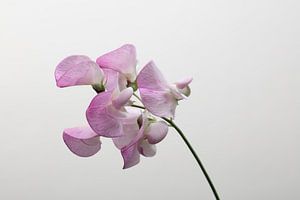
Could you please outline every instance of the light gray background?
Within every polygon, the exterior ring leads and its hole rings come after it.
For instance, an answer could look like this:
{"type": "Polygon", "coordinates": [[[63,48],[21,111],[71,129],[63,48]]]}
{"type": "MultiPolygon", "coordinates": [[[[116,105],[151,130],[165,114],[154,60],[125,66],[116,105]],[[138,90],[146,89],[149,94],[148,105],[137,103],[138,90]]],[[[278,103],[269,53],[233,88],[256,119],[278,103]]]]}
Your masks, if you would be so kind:
{"type": "Polygon", "coordinates": [[[171,130],[165,140],[158,145],[157,157],[142,160],[139,165],[128,170],[122,170],[122,158],[109,139],[104,139],[101,152],[95,156],[87,159],[77,157],[70,153],[62,141],[61,134],[64,128],[85,124],[85,110],[94,95],[93,90],[87,86],[62,89],[56,88],[53,74],[56,65],[63,58],[72,54],[85,54],[94,58],[125,43],[136,44],[140,67],[153,58],[170,82],[186,76],[194,76],[190,100],[179,102],[176,121],[185,132],[203,161],[222,198],[230,200],[279,199],[300,199],[299,185],[300,181],[299,123],[300,97],[299,92],[300,76],[300,26],[299,1],[279,0],[231,0],[139,1],[91,0],[87,1],[65,0],[40,1],[28,0],[24,1],[2,0],[0,4],[0,89],[1,93],[0,116],[1,127],[0,136],[0,199],[8,200],[13,199],[43,200],[64,199],[144,199],[214,199],[207,183],[188,150],[175,131],[171,130]]]}

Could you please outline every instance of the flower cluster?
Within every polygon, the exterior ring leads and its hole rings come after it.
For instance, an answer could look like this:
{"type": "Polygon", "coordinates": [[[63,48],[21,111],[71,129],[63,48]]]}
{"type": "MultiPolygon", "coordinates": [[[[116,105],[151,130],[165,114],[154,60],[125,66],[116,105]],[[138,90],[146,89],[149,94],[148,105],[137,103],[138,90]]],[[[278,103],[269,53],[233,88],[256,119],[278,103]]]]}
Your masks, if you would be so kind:
{"type": "Polygon", "coordinates": [[[168,131],[169,124],[162,119],[166,118],[170,119],[174,118],[175,110],[179,100],[183,99],[190,95],[189,83],[193,80],[190,78],[185,79],[170,85],[165,79],[152,60],[145,65],[137,75],[136,70],[137,61],[136,56],[136,51],[134,45],[126,44],[117,49],[103,55],[97,58],[96,62],[83,55],[76,55],[70,56],[62,60],[56,68],[55,73],[56,83],[59,88],[80,85],[91,85],[97,93],[86,110],[86,117],[89,125],[85,127],[78,127],[65,129],[63,133],[63,139],[68,148],[75,154],[82,157],[87,157],[95,154],[101,149],[101,144],[100,137],[104,137],[111,138],[114,144],[120,151],[124,161],[124,169],[131,167],[139,163],[141,155],[148,157],[156,155],[156,144],[164,139],[168,131]],[[135,103],[139,100],[139,105],[135,103]]]}

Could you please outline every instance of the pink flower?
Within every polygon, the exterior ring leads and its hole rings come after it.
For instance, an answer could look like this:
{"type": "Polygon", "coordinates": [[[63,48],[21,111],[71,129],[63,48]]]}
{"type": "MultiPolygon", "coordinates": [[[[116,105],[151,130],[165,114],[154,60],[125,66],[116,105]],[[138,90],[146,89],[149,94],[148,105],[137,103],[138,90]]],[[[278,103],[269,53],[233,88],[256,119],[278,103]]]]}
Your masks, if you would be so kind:
{"type": "Polygon", "coordinates": [[[102,70],[98,65],[96,62],[92,61],[89,57],[81,55],[73,55],[75,56],[70,56],[64,59],[60,62],[56,68],[55,73],[56,83],[58,87],[66,87],[78,85],[102,85],[104,81],[104,75],[102,70]]]}
{"type": "Polygon", "coordinates": [[[102,92],[95,96],[91,102],[86,112],[86,116],[90,126],[97,134],[101,136],[113,138],[115,137],[119,137],[123,135],[123,121],[129,120],[130,118],[124,107],[127,104],[133,93],[132,88],[127,88],[122,91],[118,94],[114,93],[114,91],[110,91],[102,92]]]}
{"type": "Polygon", "coordinates": [[[75,154],[82,157],[88,157],[93,155],[99,151],[101,147],[101,145],[100,136],[95,133],[90,127],[77,127],[75,128],[69,128],[64,130],[63,137],[65,143],[70,150],[71,151],[75,154]]]}
{"type": "Polygon", "coordinates": [[[90,127],[78,127],[65,129],[63,133],[63,139],[70,151],[79,156],[86,157],[96,154],[101,148],[101,144],[100,137],[104,137],[111,138],[116,147],[120,150],[124,163],[123,168],[126,169],[138,164],[140,160],[140,155],[147,157],[153,157],[156,153],[156,144],[164,139],[168,131],[168,125],[165,121],[172,125],[171,120],[165,118],[174,118],[175,110],[179,100],[183,99],[190,95],[190,90],[189,85],[193,79],[187,78],[173,84],[168,84],[162,74],[152,61],[147,64],[136,77],[136,66],[137,64],[135,47],[130,44],[125,44],[119,48],[101,56],[94,62],[89,57],[81,55],[70,56],[61,61],[56,68],[55,73],[56,83],[58,87],[66,87],[78,85],[92,85],[94,89],[98,94],[94,97],[86,111],[86,118],[90,127]],[[138,87],[142,102],[141,108],[133,104],[132,96],[138,87]],[[162,121],[156,119],[153,115],[164,117],[162,121]]]}
{"type": "Polygon", "coordinates": [[[124,162],[123,169],[129,168],[139,163],[140,159],[140,154],[146,157],[153,157],[156,153],[156,148],[155,144],[159,143],[166,135],[168,131],[168,125],[164,121],[160,121],[150,122],[145,114],[142,114],[137,120],[139,121],[134,123],[129,123],[124,126],[125,134],[121,137],[113,138],[114,144],[115,142],[116,147],[120,149],[124,162]]]}
{"type": "Polygon", "coordinates": [[[176,106],[178,101],[184,99],[185,97],[184,95],[188,96],[190,93],[189,84],[192,80],[192,78],[185,79],[181,81],[174,84],[169,84],[165,79],[162,74],[156,66],[152,60],[140,71],[137,78],[137,82],[142,101],[145,107],[153,114],[157,116],[170,118],[168,117],[174,118],[176,106]]]}
{"type": "Polygon", "coordinates": [[[96,61],[98,65],[102,68],[106,68],[111,69],[120,73],[124,76],[125,76],[128,81],[133,82],[135,81],[136,75],[136,67],[137,63],[136,56],[136,51],[134,46],[130,44],[125,44],[119,48],[103,55],[99,57],[96,61]]]}

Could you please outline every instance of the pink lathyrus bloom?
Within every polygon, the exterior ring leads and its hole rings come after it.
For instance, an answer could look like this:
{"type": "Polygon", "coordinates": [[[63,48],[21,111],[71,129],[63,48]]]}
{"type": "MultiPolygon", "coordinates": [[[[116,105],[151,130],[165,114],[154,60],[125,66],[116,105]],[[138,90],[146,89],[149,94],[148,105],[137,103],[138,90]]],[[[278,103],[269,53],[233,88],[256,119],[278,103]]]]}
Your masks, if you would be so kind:
{"type": "Polygon", "coordinates": [[[73,128],[69,128],[64,130],[63,135],[63,139],[65,143],[70,150],[72,152],[77,155],[81,157],[87,157],[91,156],[95,154],[100,150],[101,146],[100,136],[95,133],[90,127],[77,127],[73,128]]]}
{"type": "Polygon", "coordinates": [[[91,102],[86,112],[86,116],[90,126],[98,135],[111,138],[118,137],[124,135],[123,128],[123,122],[131,119],[131,115],[126,110],[124,107],[129,101],[133,93],[133,89],[129,87],[123,90],[119,93],[115,93],[114,90],[102,92],[95,96],[91,102]]]}
{"type": "Polygon", "coordinates": [[[130,44],[126,44],[117,49],[107,53],[99,57],[96,61],[99,66],[104,69],[106,68],[109,69],[119,72],[121,76],[124,76],[126,80],[130,82],[134,82],[136,78],[136,67],[137,63],[136,54],[136,50],[134,46],[130,44]]]}
{"type": "Polygon", "coordinates": [[[181,100],[190,95],[190,89],[188,85],[192,82],[192,78],[187,78],[174,84],[168,84],[164,77],[160,71],[156,66],[153,61],[150,61],[140,72],[137,77],[137,82],[142,101],[145,107],[153,114],[160,117],[174,118],[175,110],[179,100],[181,100]]]}
{"type": "Polygon", "coordinates": [[[103,85],[105,80],[105,77],[103,71],[96,62],[92,61],[89,57],[82,55],[74,55],[66,58],[61,61],[57,66],[55,72],[56,83],[58,87],[66,87],[80,85],[103,85]]]}
{"type": "Polygon", "coordinates": [[[140,159],[140,154],[146,157],[153,157],[156,153],[156,148],[155,144],[159,143],[160,141],[164,139],[168,131],[168,125],[163,121],[150,121],[144,113],[137,118],[135,122],[124,124],[124,135],[117,138],[113,138],[114,143],[116,147],[120,149],[124,162],[123,169],[129,168],[139,163],[140,159]]]}

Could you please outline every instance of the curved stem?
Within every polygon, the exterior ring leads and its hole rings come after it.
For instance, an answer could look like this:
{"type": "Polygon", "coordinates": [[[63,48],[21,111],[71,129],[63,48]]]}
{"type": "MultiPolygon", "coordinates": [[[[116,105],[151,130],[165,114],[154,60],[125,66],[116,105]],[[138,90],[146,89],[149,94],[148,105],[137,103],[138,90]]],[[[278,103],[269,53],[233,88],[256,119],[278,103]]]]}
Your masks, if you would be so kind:
{"type": "Polygon", "coordinates": [[[216,199],[217,200],[219,200],[220,199],[216,190],[209,176],[200,159],[191,145],[181,130],[181,129],[173,122],[174,121],[164,117],[161,118],[163,119],[169,123],[179,134],[186,144],[193,155],[206,178],[209,184],[209,185],[213,192],[216,199]]]}
{"type": "MultiPolygon", "coordinates": [[[[220,199],[216,190],[205,168],[197,154],[191,145],[188,140],[185,136],[184,134],[179,127],[175,124],[173,120],[164,117],[160,117],[164,120],[170,124],[179,134],[185,143],[188,147],[198,164],[202,171],[205,177],[208,182],[211,189],[212,190],[216,200],[220,200],[220,199]]],[[[145,109],[145,107],[137,105],[132,105],[130,106],[138,108],[142,109],[145,109]]]]}

